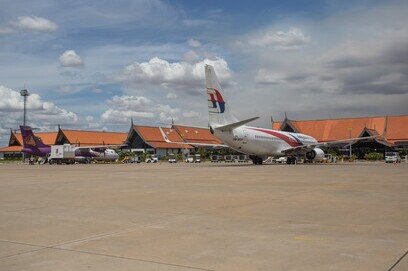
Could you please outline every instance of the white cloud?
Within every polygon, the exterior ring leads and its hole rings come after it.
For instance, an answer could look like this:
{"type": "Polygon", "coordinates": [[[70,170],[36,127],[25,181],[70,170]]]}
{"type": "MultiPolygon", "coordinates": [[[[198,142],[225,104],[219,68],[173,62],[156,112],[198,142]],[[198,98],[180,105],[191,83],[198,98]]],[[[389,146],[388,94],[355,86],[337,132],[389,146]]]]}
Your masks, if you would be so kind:
{"type": "Polygon", "coordinates": [[[63,67],[82,67],[84,64],[82,58],[73,50],[67,50],[59,56],[60,65],[63,67]]]}
{"type": "MultiPolygon", "coordinates": [[[[75,113],[55,105],[54,103],[42,100],[40,96],[36,94],[33,94],[28,97],[27,104],[27,118],[28,124],[36,127],[40,127],[46,130],[54,127],[58,124],[74,124],[78,122],[78,117],[75,113]]],[[[18,92],[4,86],[0,85],[0,130],[6,130],[10,128],[16,129],[22,122],[23,112],[23,99],[18,92]]],[[[0,141],[4,141],[5,139],[0,133],[0,141]]],[[[3,136],[9,135],[7,134],[3,136]]]]}
{"type": "Polygon", "coordinates": [[[293,27],[286,31],[267,30],[257,33],[248,37],[246,42],[241,41],[237,41],[237,46],[242,46],[246,44],[246,43],[250,46],[267,47],[275,49],[292,49],[300,47],[310,43],[311,38],[303,33],[301,29],[293,27]]]}
{"type": "Polygon", "coordinates": [[[195,118],[200,116],[201,115],[197,112],[195,111],[190,111],[186,112],[183,112],[182,115],[183,117],[188,118],[195,118]]]}
{"type": "Polygon", "coordinates": [[[184,54],[183,59],[187,62],[189,63],[193,63],[197,62],[200,58],[200,56],[193,50],[189,50],[188,52],[184,54]]]}
{"type": "Polygon", "coordinates": [[[14,31],[11,27],[5,26],[0,26],[0,34],[6,34],[13,33],[14,31]]]}
{"type": "Polygon", "coordinates": [[[199,47],[201,46],[201,42],[199,40],[195,39],[189,39],[187,42],[190,47],[195,47],[193,48],[199,47]]]}
{"type": "Polygon", "coordinates": [[[171,99],[176,99],[178,96],[173,92],[169,92],[166,96],[166,98],[171,99]]]}
{"type": "Polygon", "coordinates": [[[222,80],[227,84],[226,80],[230,78],[232,74],[226,61],[222,58],[208,59],[192,64],[185,62],[175,62],[171,63],[165,60],[155,57],[146,62],[140,63],[136,62],[126,67],[116,78],[117,80],[124,81],[130,81],[136,83],[146,83],[156,85],[160,85],[166,88],[173,87],[181,88],[184,87],[190,88],[195,87],[201,87],[204,82],[204,68],[207,63],[214,66],[220,80],[222,80]]]}
{"type": "Polygon", "coordinates": [[[145,122],[147,119],[151,122],[155,122],[159,121],[164,122],[169,122],[172,118],[177,119],[177,115],[180,110],[167,105],[156,103],[146,97],[140,96],[129,96],[126,95],[122,96],[115,96],[106,102],[110,108],[101,115],[101,122],[109,124],[118,124],[129,123],[131,118],[133,118],[135,122],[145,122]]]}
{"type": "Polygon", "coordinates": [[[17,20],[10,23],[14,28],[24,30],[30,31],[47,32],[55,32],[58,28],[57,24],[47,19],[41,17],[31,16],[19,16],[17,20]]]}

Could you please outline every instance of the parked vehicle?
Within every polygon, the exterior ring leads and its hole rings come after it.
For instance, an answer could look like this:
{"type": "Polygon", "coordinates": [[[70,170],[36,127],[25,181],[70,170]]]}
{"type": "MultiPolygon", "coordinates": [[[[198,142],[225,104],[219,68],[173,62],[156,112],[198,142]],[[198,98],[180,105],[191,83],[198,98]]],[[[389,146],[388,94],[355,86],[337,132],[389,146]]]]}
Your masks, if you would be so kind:
{"type": "Polygon", "coordinates": [[[248,158],[247,155],[238,155],[236,159],[237,162],[239,163],[243,163],[248,162],[248,158]]]}
{"type": "Polygon", "coordinates": [[[221,156],[217,155],[212,155],[211,158],[211,162],[216,163],[221,162],[221,156]]]}
{"type": "Polygon", "coordinates": [[[194,163],[201,163],[201,155],[199,154],[195,154],[195,158],[194,156],[195,160],[194,158],[194,163]]]}
{"type": "Polygon", "coordinates": [[[281,163],[286,163],[287,161],[287,157],[280,157],[276,159],[275,162],[278,163],[283,164],[281,163]]]}
{"type": "Polygon", "coordinates": [[[168,162],[171,163],[177,163],[177,160],[175,154],[171,153],[170,152],[168,162]]]}
{"type": "Polygon", "coordinates": [[[228,163],[234,162],[233,155],[226,155],[224,156],[224,160],[227,164],[228,163]]]}
{"type": "Polygon", "coordinates": [[[157,155],[153,154],[148,156],[147,156],[145,160],[146,163],[157,163],[158,161],[159,160],[157,155]]]}
{"type": "Polygon", "coordinates": [[[49,164],[74,164],[75,162],[75,151],[74,146],[73,146],[69,144],[65,144],[63,145],[53,145],[51,146],[51,150],[49,158],[48,157],[49,164]]]}
{"type": "Polygon", "coordinates": [[[388,163],[401,163],[401,158],[398,153],[399,152],[386,152],[385,155],[385,162],[388,163]]]}
{"type": "Polygon", "coordinates": [[[188,155],[185,161],[187,163],[194,163],[194,156],[192,155],[188,155]]]}

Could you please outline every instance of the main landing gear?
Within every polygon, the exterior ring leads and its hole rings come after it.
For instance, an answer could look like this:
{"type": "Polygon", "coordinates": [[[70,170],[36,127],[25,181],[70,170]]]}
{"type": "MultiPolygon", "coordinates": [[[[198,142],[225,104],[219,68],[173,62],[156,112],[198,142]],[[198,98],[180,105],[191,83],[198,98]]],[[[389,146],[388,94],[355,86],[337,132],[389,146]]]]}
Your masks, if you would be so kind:
{"type": "Polygon", "coordinates": [[[256,156],[250,156],[250,158],[252,161],[254,165],[262,165],[263,161],[264,160],[260,157],[256,156]]]}
{"type": "Polygon", "coordinates": [[[287,157],[286,164],[297,164],[297,158],[295,157],[287,157]]]}

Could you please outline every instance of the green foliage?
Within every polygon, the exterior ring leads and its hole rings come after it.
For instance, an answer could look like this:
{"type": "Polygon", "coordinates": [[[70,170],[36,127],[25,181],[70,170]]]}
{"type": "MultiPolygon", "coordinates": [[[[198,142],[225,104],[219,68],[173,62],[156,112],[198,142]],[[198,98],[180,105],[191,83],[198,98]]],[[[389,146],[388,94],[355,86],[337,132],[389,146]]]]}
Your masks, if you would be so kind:
{"type": "Polygon", "coordinates": [[[349,159],[350,162],[354,162],[357,158],[358,157],[354,154],[352,154],[352,155],[349,159]]]}
{"type": "Polygon", "coordinates": [[[403,156],[408,155],[408,148],[405,148],[398,151],[398,152],[401,157],[405,157],[403,156]]]}
{"type": "Polygon", "coordinates": [[[382,153],[372,152],[370,153],[368,153],[364,155],[364,159],[366,160],[375,161],[384,159],[384,157],[382,153]]]}
{"type": "Polygon", "coordinates": [[[135,154],[132,152],[124,150],[122,150],[118,152],[119,158],[119,160],[121,160],[126,157],[128,156],[129,157],[133,157],[135,154]]]}

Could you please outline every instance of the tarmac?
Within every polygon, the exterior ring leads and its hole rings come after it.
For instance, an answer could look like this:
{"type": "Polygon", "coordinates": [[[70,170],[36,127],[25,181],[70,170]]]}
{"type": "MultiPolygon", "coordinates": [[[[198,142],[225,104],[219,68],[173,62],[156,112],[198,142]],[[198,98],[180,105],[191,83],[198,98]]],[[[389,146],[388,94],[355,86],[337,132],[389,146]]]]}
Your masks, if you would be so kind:
{"type": "Polygon", "coordinates": [[[254,166],[250,164],[163,164],[34,165],[0,164],[0,271],[32,270],[203,270],[408,270],[408,256],[403,256],[408,250],[408,164],[365,163],[361,164],[283,165],[254,166]]]}

